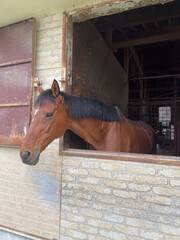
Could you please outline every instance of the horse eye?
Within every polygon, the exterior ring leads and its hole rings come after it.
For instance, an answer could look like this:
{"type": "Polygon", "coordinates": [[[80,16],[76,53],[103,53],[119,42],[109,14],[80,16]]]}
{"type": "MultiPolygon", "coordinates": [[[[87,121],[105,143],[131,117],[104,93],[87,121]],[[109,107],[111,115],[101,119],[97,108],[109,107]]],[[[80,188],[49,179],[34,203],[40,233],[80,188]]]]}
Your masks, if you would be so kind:
{"type": "Polygon", "coordinates": [[[53,116],[53,112],[50,112],[46,114],[46,118],[49,118],[53,116]]]}

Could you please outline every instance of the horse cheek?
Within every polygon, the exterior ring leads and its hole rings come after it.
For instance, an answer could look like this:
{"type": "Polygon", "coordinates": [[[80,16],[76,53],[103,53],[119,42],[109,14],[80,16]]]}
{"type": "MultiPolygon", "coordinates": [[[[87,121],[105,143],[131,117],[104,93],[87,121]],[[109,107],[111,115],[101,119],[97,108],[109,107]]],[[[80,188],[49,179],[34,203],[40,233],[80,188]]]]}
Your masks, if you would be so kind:
{"type": "Polygon", "coordinates": [[[67,130],[68,122],[68,117],[66,112],[64,112],[66,111],[62,112],[58,114],[57,115],[57,121],[55,123],[54,127],[55,135],[57,135],[56,139],[57,138],[63,136],[66,130],[67,130]]]}
{"type": "Polygon", "coordinates": [[[65,123],[63,122],[59,123],[57,122],[54,126],[54,136],[55,138],[62,137],[64,134],[67,128],[65,123]]]}

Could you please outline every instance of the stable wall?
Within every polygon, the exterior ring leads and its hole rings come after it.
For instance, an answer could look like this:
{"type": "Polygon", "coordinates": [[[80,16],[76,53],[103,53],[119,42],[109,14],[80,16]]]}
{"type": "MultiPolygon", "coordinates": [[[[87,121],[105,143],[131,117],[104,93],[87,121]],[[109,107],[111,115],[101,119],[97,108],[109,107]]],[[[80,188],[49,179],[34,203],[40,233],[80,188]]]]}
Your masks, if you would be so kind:
{"type": "MultiPolygon", "coordinates": [[[[108,160],[78,157],[71,157],[65,156],[63,160],[62,187],[61,226],[61,240],[89,239],[90,240],[143,240],[147,239],[160,240],[180,240],[180,168],[162,165],[158,165],[108,160]]],[[[123,159],[125,155],[121,154],[123,159]]],[[[132,156],[129,156],[130,161],[132,156]]]]}
{"type": "MultiPolygon", "coordinates": [[[[179,204],[180,172],[179,167],[171,167],[167,166],[124,162],[108,160],[102,160],[79,157],[79,158],[59,156],[59,141],[57,140],[44,151],[37,166],[33,167],[22,164],[19,154],[19,148],[10,148],[0,147],[0,238],[3,239],[4,230],[8,231],[15,230],[21,235],[26,236],[30,239],[60,239],[61,232],[61,240],[84,239],[94,239],[98,240],[111,239],[125,239],[130,240],[147,239],[180,240],[179,227],[180,227],[179,218],[179,204]],[[61,199],[61,179],[63,176],[63,194],[61,199]],[[64,160],[63,175],[61,175],[62,163],[64,160]],[[142,222],[149,223],[149,227],[145,224],[142,222]],[[62,214],[60,213],[62,205],[62,214]],[[33,238],[29,236],[36,236],[33,238]]],[[[62,14],[58,14],[38,19],[37,24],[36,69],[36,75],[43,84],[42,88],[49,88],[53,79],[61,80],[61,70],[62,14]]],[[[15,239],[13,235],[10,239],[15,239]]]]}
{"type": "MultiPolygon", "coordinates": [[[[19,156],[19,149],[9,148],[5,148],[0,153],[1,168],[0,169],[0,229],[17,231],[19,234],[24,233],[28,236],[31,235],[45,239],[59,238],[60,212],[60,195],[59,191],[60,187],[61,171],[61,162],[59,156],[50,154],[42,156],[40,163],[35,167],[31,167],[22,163],[19,156]]],[[[0,231],[0,239],[5,240],[8,238],[1,237],[6,235],[0,231]]],[[[8,239],[14,239],[13,237],[8,239]]]]}

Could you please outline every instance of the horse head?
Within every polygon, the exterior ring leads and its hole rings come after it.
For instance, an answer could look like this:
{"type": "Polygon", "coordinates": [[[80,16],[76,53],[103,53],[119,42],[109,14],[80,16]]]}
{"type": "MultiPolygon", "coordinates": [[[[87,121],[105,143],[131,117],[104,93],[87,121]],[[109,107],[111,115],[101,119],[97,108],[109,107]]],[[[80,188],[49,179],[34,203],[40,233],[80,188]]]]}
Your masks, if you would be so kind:
{"type": "Polygon", "coordinates": [[[33,110],[31,114],[31,123],[26,135],[22,143],[20,151],[20,155],[22,159],[23,163],[30,165],[36,165],[39,159],[40,154],[53,140],[62,136],[65,132],[67,128],[68,118],[67,109],[63,97],[60,93],[60,89],[57,81],[54,80],[50,89],[44,91],[39,85],[38,90],[40,94],[37,99],[33,110]]]}

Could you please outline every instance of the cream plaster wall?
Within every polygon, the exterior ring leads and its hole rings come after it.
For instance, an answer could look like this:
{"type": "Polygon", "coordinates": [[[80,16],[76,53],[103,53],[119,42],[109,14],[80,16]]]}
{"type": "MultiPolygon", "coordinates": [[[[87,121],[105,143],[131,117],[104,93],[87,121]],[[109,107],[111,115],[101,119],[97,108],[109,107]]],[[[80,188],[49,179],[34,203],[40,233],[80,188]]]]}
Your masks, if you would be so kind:
{"type": "Polygon", "coordinates": [[[180,167],[174,167],[159,165],[108,160],[77,157],[64,157],[63,162],[62,185],[61,228],[61,240],[78,240],[82,239],[95,240],[180,240],[180,167]]]}
{"type": "Polygon", "coordinates": [[[4,26],[24,19],[34,17],[38,18],[40,17],[44,17],[58,13],[62,13],[63,11],[73,9],[90,5],[101,2],[104,2],[108,0],[74,0],[30,0],[32,1],[26,0],[1,0],[0,13],[0,26],[4,26]]]}
{"type": "MultiPolygon", "coordinates": [[[[136,7],[141,7],[154,4],[161,3],[163,4],[167,2],[174,1],[172,0],[136,0],[132,1],[126,0],[118,0],[114,1],[110,0],[30,0],[32,1],[26,0],[1,0],[0,13],[0,27],[25,19],[33,17],[38,18],[44,16],[44,17],[58,13],[62,13],[65,11],[71,11],[80,8],[90,6],[96,4],[107,3],[99,10],[94,9],[90,9],[85,13],[83,18],[87,20],[86,16],[89,17],[89,14],[96,16],[100,14],[105,15],[109,10],[109,14],[116,13],[136,7]]],[[[75,13],[75,18],[79,19],[78,17],[75,13]]]]}

